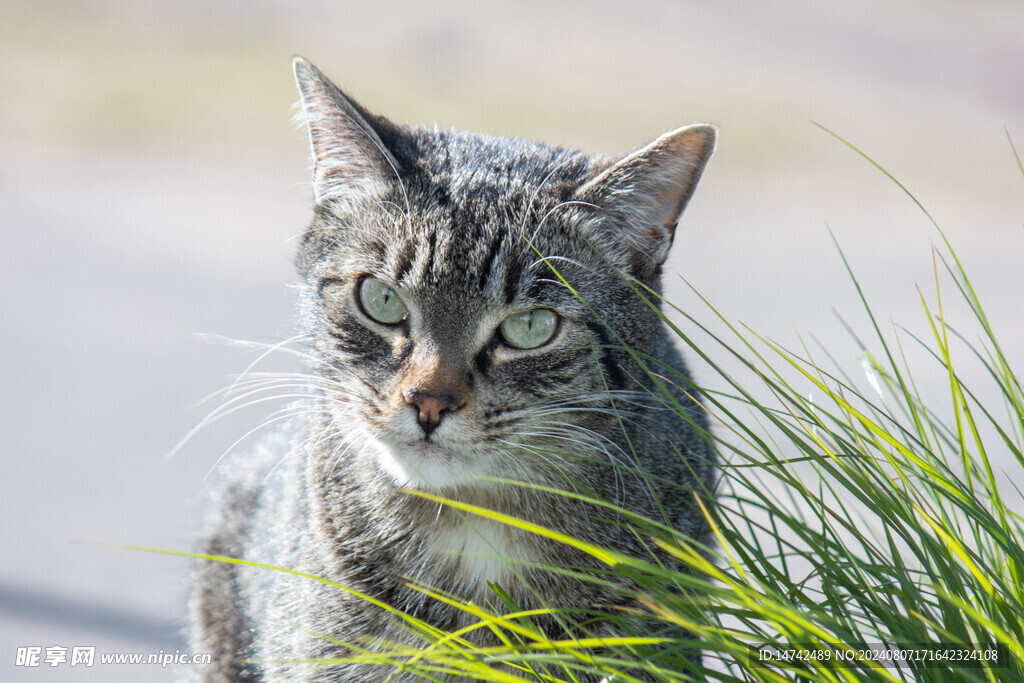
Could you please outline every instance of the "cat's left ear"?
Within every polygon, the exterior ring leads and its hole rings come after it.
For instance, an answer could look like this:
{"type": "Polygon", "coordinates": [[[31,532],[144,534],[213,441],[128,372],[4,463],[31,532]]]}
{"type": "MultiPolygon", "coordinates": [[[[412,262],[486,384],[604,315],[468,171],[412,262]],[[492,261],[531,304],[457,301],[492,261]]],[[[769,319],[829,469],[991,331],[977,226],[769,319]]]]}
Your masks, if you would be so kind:
{"type": "Polygon", "coordinates": [[[396,127],[383,117],[372,115],[347,96],[311,63],[297,55],[293,60],[293,69],[301,99],[302,115],[309,133],[314,162],[313,188],[317,205],[330,198],[357,203],[363,200],[378,200],[383,198],[397,178],[398,164],[388,147],[396,134],[396,127]]]}
{"type": "Polygon", "coordinates": [[[666,133],[649,145],[619,160],[576,191],[573,199],[583,205],[585,218],[580,230],[613,264],[639,277],[653,274],[667,258],[678,221],[693,193],[716,146],[717,128],[708,124],[695,124],[666,133]]]}

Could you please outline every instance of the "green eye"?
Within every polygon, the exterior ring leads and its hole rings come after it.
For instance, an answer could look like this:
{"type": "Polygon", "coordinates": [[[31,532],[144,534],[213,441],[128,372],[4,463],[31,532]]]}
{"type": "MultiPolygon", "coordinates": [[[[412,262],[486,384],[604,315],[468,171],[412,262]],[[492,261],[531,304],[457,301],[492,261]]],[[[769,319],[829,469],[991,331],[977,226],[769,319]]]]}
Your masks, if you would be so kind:
{"type": "Polygon", "coordinates": [[[395,324],[405,319],[408,313],[407,307],[391,288],[376,278],[367,276],[361,281],[358,287],[358,297],[362,310],[371,318],[378,322],[385,324],[395,324]]]}
{"type": "Polygon", "coordinates": [[[558,329],[558,316],[550,310],[540,308],[511,315],[502,322],[499,328],[501,336],[507,344],[516,348],[527,349],[539,347],[550,340],[558,329]]]}

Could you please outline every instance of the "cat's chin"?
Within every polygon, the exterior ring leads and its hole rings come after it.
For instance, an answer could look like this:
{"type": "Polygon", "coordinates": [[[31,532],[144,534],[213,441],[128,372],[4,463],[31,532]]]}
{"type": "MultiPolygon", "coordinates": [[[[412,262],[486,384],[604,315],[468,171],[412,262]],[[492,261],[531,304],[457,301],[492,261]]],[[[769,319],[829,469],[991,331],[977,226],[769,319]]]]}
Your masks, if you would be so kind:
{"type": "Polygon", "coordinates": [[[424,441],[410,444],[393,444],[375,438],[374,455],[380,467],[394,482],[398,487],[435,492],[447,490],[477,481],[478,473],[448,448],[424,441]]]}

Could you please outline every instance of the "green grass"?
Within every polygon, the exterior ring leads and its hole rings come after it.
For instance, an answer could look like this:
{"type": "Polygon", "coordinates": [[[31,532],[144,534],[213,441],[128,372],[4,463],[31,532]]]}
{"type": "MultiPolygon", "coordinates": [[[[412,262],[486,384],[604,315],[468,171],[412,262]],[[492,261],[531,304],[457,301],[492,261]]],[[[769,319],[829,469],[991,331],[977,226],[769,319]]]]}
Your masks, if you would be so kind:
{"type": "MultiPolygon", "coordinates": [[[[715,542],[707,548],[655,520],[642,518],[602,501],[588,501],[617,515],[662,552],[636,559],[509,516],[454,501],[443,501],[467,515],[494,519],[570,545],[596,558],[606,570],[587,579],[600,582],[615,576],[631,578],[640,610],[599,613],[563,610],[560,619],[584,626],[595,619],[618,623],[620,638],[550,637],[534,625],[533,618],[549,610],[520,611],[497,585],[492,588],[505,609],[495,612],[421,586],[423,593],[473,616],[474,626],[449,634],[387,607],[424,645],[369,650],[354,642],[351,661],[383,663],[433,679],[452,673],[490,681],[574,681],[596,674],[612,681],[1024,681],[1024,523],[1018,482],[1024,482],[1024,392],[1000,346],[963,267],[936,224],[943,248],[935,250],[935,291],[920,296],[929,336],[922,339],[900,328],[884,332],[861,293],[870,329],[850,332],[861,348],[864,378],[846,376],[825,349],[823,363],[805,348],[795,352],[732,324],[709,304],[702,312],[675,310],[700,337],[692,337],[665,317],[691,355],[717,376],[725,390],[701,390],[667,367],[649,366],[651,375],[701,393],[722,459],[720,487],[712,510],[698,494],[715,542]],[[938,654],[938,644],[999,655],[972,668],[940,660],[888,668],[856,655],[866,647],[919,648],[938,654]],[[908,367],[909,348],[922,348],[945,384],[941,405],[922,400],[922,369],[908,367]],[[765,665],[751,654],[764,645],[824,655],[765,665]],[[965,302],[972,318],[953,327],[945,317],[950,296],[965,302]],[[477,629],[496,633],[502,646],[480,647],[471,641],[477,629]],[[742,379],[727,372],[721,359],[743,369],[742,379]],[[704,654],[700,664],[692,659],[694,638],[704,654]],[[716,335],[704,321],[710,320],[727,332],[716,335]]],[[[860,282],[840,251],[852,285],[860,293],[860,282]]],[[[638,287],[638,296],[655,297],[638,287]]]]}

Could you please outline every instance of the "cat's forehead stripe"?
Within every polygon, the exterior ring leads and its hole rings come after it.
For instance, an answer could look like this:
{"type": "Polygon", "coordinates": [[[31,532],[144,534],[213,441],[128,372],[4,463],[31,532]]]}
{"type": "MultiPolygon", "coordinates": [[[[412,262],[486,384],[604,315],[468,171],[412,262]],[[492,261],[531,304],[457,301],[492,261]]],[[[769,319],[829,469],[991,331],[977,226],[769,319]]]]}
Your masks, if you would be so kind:
{"type": "Polygon", "coordinates": [[[507,264],[505,273],[503,293],[504,293],[504,301],[506,305],[511,305],[515,300],[520,288],[520,282],[522,275],[522,270],[521,265],[517,260],[507,264]]]}
{"type": "Polygon", "coordinates": [[[406,239],[402,244],[396,254],[394,277],[394,281],[400,284],[411,269],[416,250],[415,241],[412,239],[406,239]]]}
{"type": "Polygon", "coordinates": [[[478,279],[480,291],[485,289],[497,256],[505,240],[505,233],[498,233],[493,236],[489,245],[481,267],[478,279]]]}
{"type": "Polygon", "coordinates": [[[421,249],[419,255],[419,265],[417,268],[417,278],[422,279],[429,272],[433,263],[435,251],[437,246],[438,235],[438,231],[430,231],[427,237],[425,249],[421,249]]]}

